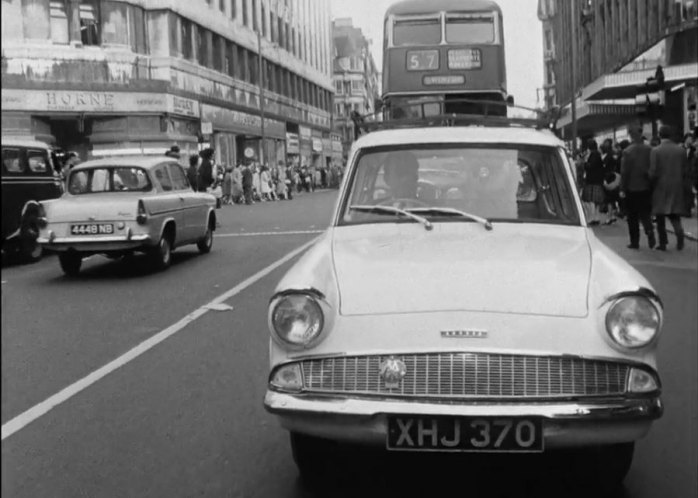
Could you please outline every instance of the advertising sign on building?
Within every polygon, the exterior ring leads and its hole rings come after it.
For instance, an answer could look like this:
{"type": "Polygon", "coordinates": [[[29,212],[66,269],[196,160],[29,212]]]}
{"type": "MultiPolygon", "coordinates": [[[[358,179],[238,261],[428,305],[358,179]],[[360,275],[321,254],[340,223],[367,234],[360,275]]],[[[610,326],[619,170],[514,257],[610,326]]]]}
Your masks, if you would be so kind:
{"type": "Polygon", "coordinates": [[[201,124],[201,133],[205,135],[209,135],[213,133],[213,124],[210,122],[206,121],[202,121],[201,124]]]}
{"type": "Polygon", "coordinates": [[[322,153],[323,149],[323,144],[322,139],[317,138],[313,138],[312,141],[312,149],[313,153],[322,153]]]}
{"type": "Polygon", "coordinates": [[[32,90],[2,89],[2,110],[66,112],[93,112],[97,113],[106,112],[110,113],[119,112],[164,112],[168,111],[167,94],[136,92],[91,91],[45,90],[32,90]]]}
{"type": "Polygon", "coordinates": [[[298,134],[292,133],[286,133],[286,145],[288,154],[300,154],[300,142],[298,134]]]}

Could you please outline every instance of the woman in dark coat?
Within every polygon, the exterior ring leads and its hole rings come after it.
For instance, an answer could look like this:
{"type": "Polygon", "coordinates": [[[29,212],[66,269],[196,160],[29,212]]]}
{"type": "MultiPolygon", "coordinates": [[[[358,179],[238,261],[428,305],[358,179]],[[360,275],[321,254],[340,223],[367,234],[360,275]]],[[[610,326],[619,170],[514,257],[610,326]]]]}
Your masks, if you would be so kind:
{"type": "Polygon", "coordinates": [[[212,162],[214,150],[210,148],[201,151],[202,162],[199,167],[198,184],[198,191],[202,192],[206,192],[208,188],[211,188],[215,179],[213,173],[213,162],[212,162]]]}
{"type": "Polygon", "coordinates": [[[582,200],[585,204],[590,225],[598,225],[600,222],[600,210],[605,201],[606,196],[605,191],[603,186],[605,174],[604,164],[598,149],[598,145],[594,139],[590,139],[587,144],[589,153],[584,169],[585,170],[584,187],[582,191],[582,200]]]}

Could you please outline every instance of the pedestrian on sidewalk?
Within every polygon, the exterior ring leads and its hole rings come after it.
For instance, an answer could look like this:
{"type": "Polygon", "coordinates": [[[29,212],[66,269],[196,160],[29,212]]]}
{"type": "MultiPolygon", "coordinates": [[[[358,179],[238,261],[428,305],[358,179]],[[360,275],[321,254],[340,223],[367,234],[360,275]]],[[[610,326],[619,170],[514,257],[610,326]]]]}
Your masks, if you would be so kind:
{"type": "Polygon", "coordinates": [[[684,137],[683,145],[687,159],[688,166],[685,172],[684,185],[687,215],[691,216],[694,207],[696,207],[696,193],[698,193],[698,154],[696,153],[695,138],[692,133],[686,133],[684,137]]]}
{"type": "Polygon", "coordinates": [[[223,204],[229,205],[233,203],[232,198],[233,198],[232,187],[232,175],[233,167],[228,166],[225,173],[224,177],[223,186],[223,204]]]}
{"type": "Polygon", "coordinates": [[[214,175],[213,161],[214,149],[208,148],[200,152],[201,159],[201,163],[199,167],[198,182],[198,191],[205,192],[212,187],[216,179],[214,175]]]}
{"type": "Polygon", "coordinates": [[[605,201],[605,192],[603,186],[605,174],[603,161],[599,152],[597,142],[593,139],[589,139],[587,146],[589,153],[585,166],[585,176],[584,180],[585,184],[582,193],[582,200],[585,204],[589,220],[591,226],[600,224],[600,211],[601,207],[605,201]]]}
{"type": "Polygon", "coordinates": [[[242,185],[245,203],[245,204],[249,205],[253,204],[253,184],[254,186],[253,178],[254,174],[253,173],[250,164],[246,163],[242,170],[242,185]]]}
{"type": "Polygon", "coordinates": [[[607,220],[604,224],[609,225],[617,221],[619,185],[620,181],[619,173],[620,169],[618,162],[616,158],[612,140],[610,139],[605,139],[601,146],[601,156],[603,163],[605,172],[603,185],[605,192],[605,200],[604,205],[607,216],[607,220]]]}
{"type": "Polygon", "coordinates": [[[683,250],[685,236],[680,217],[685,213],[686,204],[684,200],[684,185],[685,171],[688,166],[687,156],[683,148],[671,140],[673,132],[670,126],[662,125],[659,130],[660,145],[651,150],[649,176],[654,185],[652,197],[652,213],[656,218],[659,243],[657,250],[666,250],[668,239],[666,229],[666,218],[669,218],[674,230],[677,240],[676,250],[683,250]]]}
{"type": "Polygon", "coordinates": [[[244,193],[242,183],[242,168],[239,162],[235,167],[232,172],[232,202],[237,203],[244,202],[244,193]]]}
{"type": "Polygon", "coordinates": [[[194,191],[198,191],[198,170],[200,158],[199,154],[194,154],[189,157],[189,167],[187,170],[187,177],[191,187],[194,191]]]}
{"type": "Polygon", "coordinates": [[[634,126],[628,131],[633,143],[623,150],[621,161],[621,175],[620,198],[624,200],[624,205],[627,221],[630,243],[627,247],[631,249],[639,249],[639,242],[640,238],[639,225],[641,224],[646,234],[649,248],[654,248],[656,244],[654,229],[651,219],[651,211],[652,193],[649,175],[651,147],[644,143],[641,126],[634,126]]]}

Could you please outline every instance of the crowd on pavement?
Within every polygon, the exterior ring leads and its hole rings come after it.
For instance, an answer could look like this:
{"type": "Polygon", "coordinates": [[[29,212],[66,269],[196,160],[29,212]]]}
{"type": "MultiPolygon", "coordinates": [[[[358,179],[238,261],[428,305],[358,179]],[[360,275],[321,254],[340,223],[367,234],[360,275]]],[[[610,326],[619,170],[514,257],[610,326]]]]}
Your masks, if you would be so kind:
{"type": "MultiPolygon", "coordinates": [[[[280,160],[277,165],[270,166],[253,160],[247,160],[234,166],[215,163],[213,148],[207,148],[196,154],[189,156],[189,165],[187,171],[189,182],[194,190],[211,193],[217,197],[220,205],[245,204],[249,205],[259,202],[286,200],[292,200],[294,193],[313,192],[318,188],[338,188],[344,171],[338,164],[316,170],[305,165],[293,164],[290,160],[285,163],[280,160]]],[[[181,159],[179,148],[175,145],[165,153],[170,157],[181,159]]]]}
{"type": "Polygon", "coordinates": [[[606,214],[604,224],[613,224],[620,218],[625,218],[627,223],[630,249],[640,249],[640,224],[644,230],[649,248],[666,251],[668,243],[666,220],[670,222],[676,238],[676,250],[684,249],[686,235],[681,219],[696,217],[698,185],[698,166],[695,142],[695,133],[686,133],[680,146],[671,127],[663,125],[659,129],[659,136],[651,145],[647,144],[640,125],[630,127],[629,134],[631,141],[625,140],[615,145],[611,139],[604,140],[600,147],[594,139],[590,139],[575,159],[577,178],[582,200],[590,225],[602,224],[602,215],[606,214]]]}

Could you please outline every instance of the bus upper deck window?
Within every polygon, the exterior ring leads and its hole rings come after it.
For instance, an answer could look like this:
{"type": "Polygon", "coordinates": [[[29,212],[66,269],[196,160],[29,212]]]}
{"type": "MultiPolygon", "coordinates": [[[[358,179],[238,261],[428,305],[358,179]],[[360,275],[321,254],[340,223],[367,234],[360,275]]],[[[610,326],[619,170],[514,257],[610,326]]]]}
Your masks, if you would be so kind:
{"type": "Polygon", "coordinates": [[[441,40],[441,23],[439,18],[416,19],[396,19],[393,26],[393,46],[399,46],[422,45],[433,45],[440,44],[441,40]]]}
{"type": "Polygon", "coordinates": [[[448,15],[446,23],[446,39],[447,43],[456,44],[492,44],[496,42],[495,37],[495,29],[494,18],[490,15],[448,15]]]}

